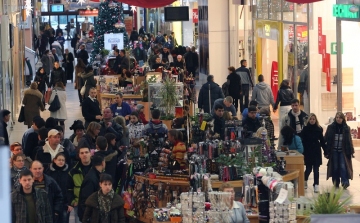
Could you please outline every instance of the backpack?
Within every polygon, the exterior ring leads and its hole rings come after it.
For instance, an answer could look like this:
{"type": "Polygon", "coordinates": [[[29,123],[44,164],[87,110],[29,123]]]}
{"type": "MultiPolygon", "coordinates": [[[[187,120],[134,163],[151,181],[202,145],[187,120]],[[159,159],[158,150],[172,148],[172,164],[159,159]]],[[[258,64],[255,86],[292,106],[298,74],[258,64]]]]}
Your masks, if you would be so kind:
{"type": "Polygon", "coordinates": [[[229,85],[226,81],[222,86],[222,91],[226,98],[227,95],[228,97],[229,95],[229,85]]]}

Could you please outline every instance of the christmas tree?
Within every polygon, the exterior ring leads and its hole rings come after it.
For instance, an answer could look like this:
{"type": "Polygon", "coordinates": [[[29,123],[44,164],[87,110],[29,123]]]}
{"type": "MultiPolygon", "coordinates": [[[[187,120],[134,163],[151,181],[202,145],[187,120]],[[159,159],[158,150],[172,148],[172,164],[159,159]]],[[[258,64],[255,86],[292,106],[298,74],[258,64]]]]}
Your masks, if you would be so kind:
{"type": "MultiPolygon", "coordinates": [[[[94,36],[93,47],[94,49],[91,54],[91,63],[100,52],[104,47],[104,34],[113,33],[124,33],[124,47],[128,42],[128,35],[125,28],[123,10],[122,3],[115,0],[106,0],[99,4],[99,11],[97,21],[94,25],[94,36]]],[[[111,48],[106,50],[112,50],[111,48]]]]}

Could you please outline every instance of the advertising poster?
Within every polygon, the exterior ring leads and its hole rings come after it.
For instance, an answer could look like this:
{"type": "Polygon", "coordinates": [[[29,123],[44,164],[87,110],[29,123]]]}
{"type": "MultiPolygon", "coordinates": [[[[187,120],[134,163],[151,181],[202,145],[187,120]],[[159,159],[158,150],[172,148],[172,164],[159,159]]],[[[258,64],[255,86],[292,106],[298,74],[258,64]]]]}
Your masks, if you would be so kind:
{"type": "Polygon", "coordinates": [[[122,33],[112,33],[108,34],[104,34],[104,45],[105,49],[110,50],[116,45],[118,49],[124,49],[124,34],[122,33]]]}
{"type": "Polygon", "coordinates": [[[208,18],[208,0],[199,0],[198,3],[198,24],[199,30],[198,34],[199,38],[199,47],[200,67],[200,72],[207,75],[209,74],[209,39],[208,18]]]}

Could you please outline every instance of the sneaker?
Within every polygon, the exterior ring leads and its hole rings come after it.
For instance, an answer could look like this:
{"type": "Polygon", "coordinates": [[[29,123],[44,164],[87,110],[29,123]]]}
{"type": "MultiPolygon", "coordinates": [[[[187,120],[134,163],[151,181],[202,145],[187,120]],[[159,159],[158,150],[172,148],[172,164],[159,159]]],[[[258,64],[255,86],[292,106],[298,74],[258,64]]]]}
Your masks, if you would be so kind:
{"type": "Polygon", "coordinates": [[[307,189],[308,187],[307,181],[304,181],[304,188],[307,189]]]}
{"type": "Polygon", "coordinates": [[[314,188],[314,193],[319,193],[319,185],[315,185],[314,188]]]}
{"type": "Polygon", "coordinates": [[[348,185],[350,184],[346,183],[342,185],[344,190],[345,190],[350,186],[348,185]]]}

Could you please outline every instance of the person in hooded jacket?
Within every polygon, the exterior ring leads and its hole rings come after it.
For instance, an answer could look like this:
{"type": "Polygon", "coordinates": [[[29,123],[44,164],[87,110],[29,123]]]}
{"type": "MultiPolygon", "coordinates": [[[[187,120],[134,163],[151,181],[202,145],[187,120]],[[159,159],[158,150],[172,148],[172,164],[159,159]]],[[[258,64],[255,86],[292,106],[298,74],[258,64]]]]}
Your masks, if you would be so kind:
{"type": "Polygon", "coordinates": [[[24,124],[28,126],[29,129],[32,125],[33,118],[37,116],[40,116],[40,110],[42,111],[46,110],[42,101],[43,97],[42,93],[38,90],[37,91],[38,85],[36,82],[32,82],[34,83],[31,83],[30,88],[24,91],[24,97],[22,103],[24,105],[24,109],[25,119],[24,124]]]}
{"type": "Polygon", "coordinates": [[[61,82],[62,82],[64,86],[66,86],[67,80],[66,81],[66,76],[64,71],[60,66],[59,62],[54,62],[54,68],[52,72],[51,71],[50,85],[51,87],[55,87],[56,83],[61,82]]]}
{"type": "MultiPolygon", "coordinates": [[[[294,94],[290,86],[289,80],[283,80],[278,91],[278,92],[275,104],[273,108],[273,112],[275,113],[277,111],[279,103],[280,105],[280,109],[279,118],[281,118],[287,115],[287,114],[291,109],[291,102],[294,98],[294,94]]],[[[279,121],[279,125],[281,124],[279,121]]]]}
{"type": "MultiPolygon", "coordinates": [[[[115,180],[117,167],[117,159],[118,153],[115,149],[115,151],[108,146],[108,143],[106,138],[102,136],[99,136],[96,140],[97,152],[94,154],[103,156],[106,164],[105,169],[105,173],[106,173],[112,176],[112,179],[115,180]]],[[[115,181],[113,181],[113,186],[114,190],[116,186],[117,185],[115,181]]]]}
{"type": "Polygon", "coordinates": [[[241,93],[241,79],[239,75],[235,72],[235,68],[233,67],[229,67],[228,70],[229,71],[229,75],[227,76],[227,80],[229,96],[231,96],[233,99],[233,104],[235,107],[237,113],[238,110],[238,106],[241,93]]]}
{"type": "Polygon", "coordinates": [[[42,93],[43,97],[43,102],[45,105],[44,97],[46,89],[46,87],[50,87],[49,78],[49,77],[44,68],[45,67],[40,67],[36,73],[36,75],[34,79],[34,83],[35,81],[38,85],[38,87],[37,89],[42,93]]]}
{"type": "Polygon", "coordinates": [[[264,77],[261,73],[258,77],[258,79],[259,83],[254,87],[252,95],[252,100],[254,100],[258,102],[258,108],[260,109],[263,107],[270,107],[270,105],[275,106],[274,98],[270,86],[264,82],[264,77]]]}
{"type": "Polygon", "coordinates": [[[74,209],[73,208],[70,204],[72,200],[73,195],[68,189],[69,184],[68,181],[70,179],[68,175],[70,169],[69,168],[68,164],[66,164],[66,159],[64,154],[62,153],[58,153],[53,160],[53,161],[49,166],[45,173],[49,176],[53,178],[59,186],[62,192],[63,196],[63,205],[64,209],[62,213],[59,213],[59,217],[58,222],[69,223],[70,212],[74,209]]]}
{"type": "Polygon", "coordinates": [[[96,88],[96,84],[97,82],[94,77],[93,69],[91,65],[89,65],[85,68],[85,72],[81,74],[81,77],[86,89],[83,98],[85,98],[89,96],[89,92],[91,88],[96,88]]]}
{"type": "Polygon", "coordinates": [[[152,112],[152,118],[149,122],[149,123],[145,125],[143,132],[143,135],[148,136],[152,135],[156,133],[159,135],[159,138],[165,138],[168,132],[167,126],[165,124],[164,125],[160,119],[160,115],[161,113],[159,109],[154,109],[152,112]]]}
{"type": "Polygon", "coordinates": [[[198,108],[203,110],[206,113],[210,113],[216,99],[223,98],[225,97],[219,85],[214,82],[214,76],[210,74],[207,78],[207,83],[206,83],[201,87],[198,98],[198,108]],[[210,98],[209,95],[209,91],[210,93],[210,98]]]}

